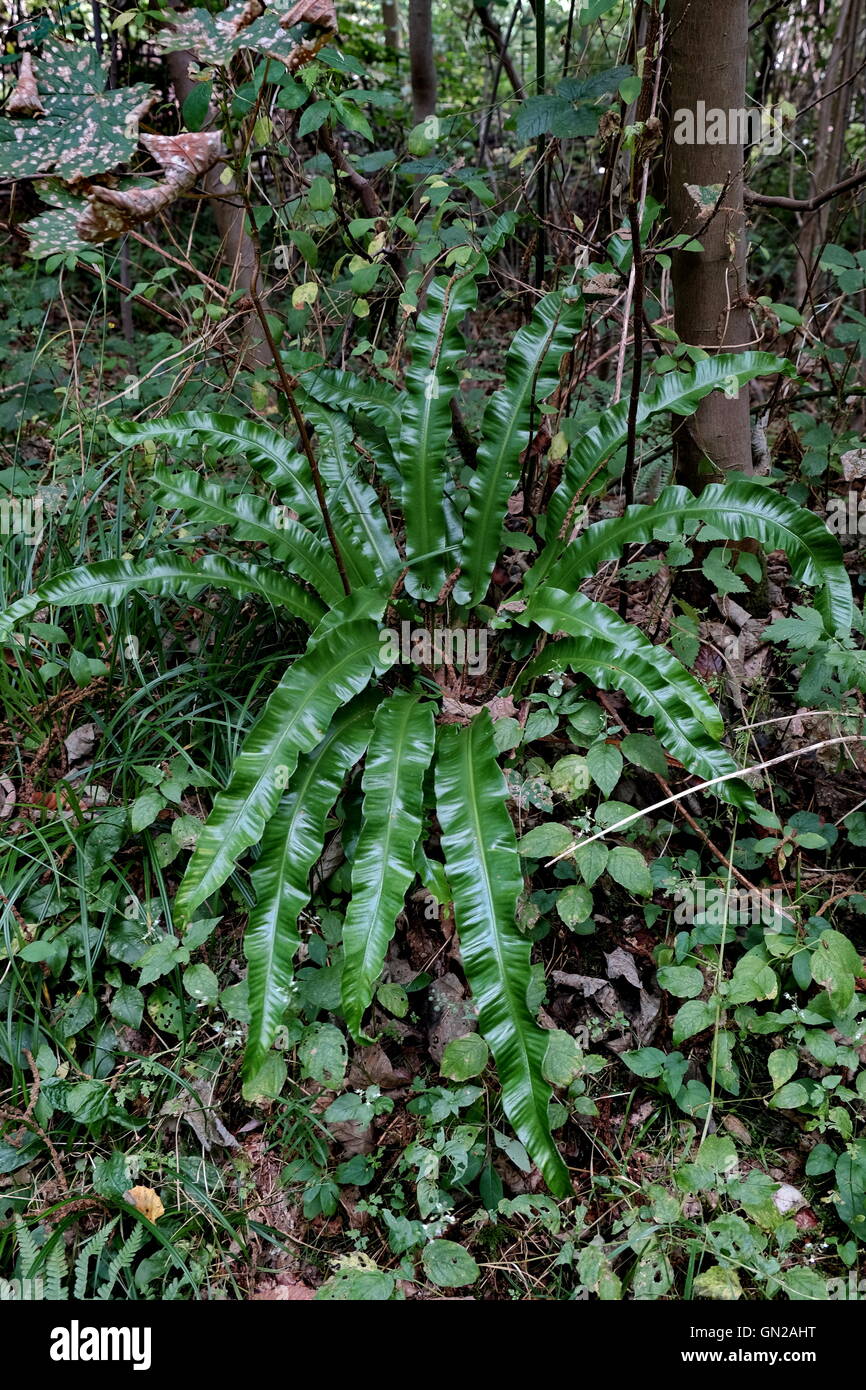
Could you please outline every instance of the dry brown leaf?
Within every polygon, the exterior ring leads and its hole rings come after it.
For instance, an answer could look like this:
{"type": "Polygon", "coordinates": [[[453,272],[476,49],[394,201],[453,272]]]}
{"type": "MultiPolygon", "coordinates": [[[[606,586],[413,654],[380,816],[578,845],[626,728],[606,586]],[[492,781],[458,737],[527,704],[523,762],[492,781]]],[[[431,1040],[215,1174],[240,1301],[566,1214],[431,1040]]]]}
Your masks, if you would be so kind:
{"type": "Polygon", "coordinates": [[[511,696],[495,696],[479,705],[445,695],[442,704],[442,723],[469,723],[484,707],[489,710],[491,718],[495,721],[502,718],[516,716],[517,709],[511,696]]]}
{"type": "Polygon", "coordinates": [[[154,1189],[144,1186],[137,1186],[123,1193],[125,1199],[149,1220],[155,1222],[164,1214],[165,1209],[163,1203],[154,1189]]]}
{"type": "Polygon", "coordinates": [[[25,52],[21,57],[18,80],[7,102],[6,115],[27,116],[33,117],[47,114],[40,99],[31,55],[25,52]]]}
{"type": "Polygon", "coordinates": [[[321,28],[332,32],[336,32],[338,24],[335,5],[332,0],[299,0],[280,21],[281,28],[288,29],[305,22],[315,24],[321,28]]]}
{"type": "Polygon", "coordinates": [[[246,0],[243,10],[236,18],[230,21],[220,20],[216,21],[218,29],[229,37],[235,37],[264,13],[265,6],[258,0],[246,0]]]}
{"type": "Polygon", "coordinates": [[[91,189],[84,212],[78,218],[76,229],[81,240],[94,243],[104,242],[120,235],[131,228],[149,221],[186,191],[221,158],[223,150],[220,132],[200,132],[170,137],[154,135],[141,137],[141,142],[165,171],[166,177],[160,184],[150,188],[137,188],[124,191],[95,186],[91,189]]]}
{"type": "Polygon", "coordinates": [[[252,1295],[253,1301],[306,1301],[315,1299],[315,1291],[304,1283],[292,1279],[287,1276],[280,1276],[275,1280],[264,1281],[257,1285],[252,1295]]]}

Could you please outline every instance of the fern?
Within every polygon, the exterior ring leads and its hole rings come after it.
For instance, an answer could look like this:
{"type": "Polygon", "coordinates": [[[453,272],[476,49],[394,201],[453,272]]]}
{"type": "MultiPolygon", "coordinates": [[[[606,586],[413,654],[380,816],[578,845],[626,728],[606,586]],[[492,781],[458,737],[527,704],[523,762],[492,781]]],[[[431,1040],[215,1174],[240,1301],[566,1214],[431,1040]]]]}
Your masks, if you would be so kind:
{"type": "MultiPolygon", "coordinates": [[[[460,322],[473,304],[484,255],[470,249],[466,265],[432,280],[412,338],[404,391],[330,370],[302,372],[303,398],[336,541],[352,590],[345,595],[305,453],[270,425],[197,411],[149,423],[114,423],[111,431],[125,444],[157,439],[181,456],[207,446],[245,458],[297,521],[252,493],[238,496],[190,469],[155,470],[155,498],[201,526],[226,528],[233,550],[254,546],[255,561],[165,552],[156,557],[106,561],[50,577],[0,615],[0,642],[41,607],[92,604],[117,609],[136,589],[159,597],[199,594],[208,587],[261,598],[306,624],[310,634],[302,654],[291,659],[242,745],[191,856],[173,910],[184,925],[257,847],[251,870],[255,898],[246,938],[251,1021],[245,1064],[248,1078],[265,1062],[289,1003],[300,912],[310,900],[310,876],[325,843],[328,818],[361,759],[362,826],[354,848],[343,938],[342,1011],[351,1032],[359,1038],[400,912],[437,826],[465,969],[500,1078],[504,1111],[553,1192],[566,1195],[571,1183],[548,1126],[549,1087],[541,1075],[546,1039],[527,1003],[532,946],[514,924],[523,875],[487,710],[460,728],[441,705],[437,661],[395,665],[383,642],[382,616],[428,630],[456,553],[463,571],[450,577],[461,621],[486,625],[491,615],[482,605],[501,546],[501,527],[540,405],[551,400],[583,313],[580,302],[555,293],[542,299],[508,352],[504,385],[488,400],[463,519],[450,466],[451,412],[464,345],[460,322]]],[[[625,445],[629,406],[623,402],[577,441],[539,530],[546,542],[521,589],[496,617],[499,630],[519,623],[530,652],[523,683],[566,669],[625,694],[684,768],[706,780],[736,772],[719,713],[701,686],[667,650],[603,605],[578,592],[581,584],[630,545],[690,533],[739,541],[748,535],[788,554],[796,582],[815,586],[825,625],[845,633],[851,626],[852,599],[838,544],[818,519],[756,482],[734,479],[695,498],[680,487],[569,539],[572,509],[581,488],[625,445]]],[[[640,400],[636,426],[641,433],[663,413],[690,414],[711,390],[791,367],[764,353],[701,360],[689,374],[670,373],[640,400]]],[[[78,1253],[74,1296],[84,1296],[92,1260],[102,1269],[112,1221],[78,1253]]],[[[139,1247],[133,1235],[111,1256],[99,1287],[100,1298],[119,1286],[139,1247]]],[[[756,807],[751,789],[732,777],[719,792],[748,812],[756,807]]],[[[39,1251],[22,1245],[22,1261],[32,1264],[39,1251]]]]}

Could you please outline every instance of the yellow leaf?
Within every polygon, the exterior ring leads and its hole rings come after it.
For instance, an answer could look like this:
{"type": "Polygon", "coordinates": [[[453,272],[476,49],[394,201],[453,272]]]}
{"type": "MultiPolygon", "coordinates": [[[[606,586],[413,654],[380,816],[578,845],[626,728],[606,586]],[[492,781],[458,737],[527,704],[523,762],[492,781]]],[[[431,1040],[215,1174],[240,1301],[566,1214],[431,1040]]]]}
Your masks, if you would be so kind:
{"type": "Polygon", "coordinates": [[[137,1209],[147,1219],[154,1222],[164,1214],[165,1209],[163,1203],[154,1189],[144,1186],[137,1186],[124,1193],[124,1199],[137,1209]]]}
{"type": "Polygon", "coordinates": [[[305,305],[312,304],[315,302],[318,296],[318,285],[315,281],[310,281],[296,287],[292,294],[292,305],[294,309],[299,309],[305,305]]]}
{"type": "Polygon", "coordinates": [[[567,456],[568,450],[568,442],[564,433],[560,430],[553,438],[551,442],[549,453],[551,460],[558,461],[563,459],[567,456]]]}
{"type": "Polygon", "coordinates": [[[535,152],[535,145],[529,145],[518,151],[511,159],[508,166],[510,168],[514,168],[520,165],[530,154],[535,152]]]}

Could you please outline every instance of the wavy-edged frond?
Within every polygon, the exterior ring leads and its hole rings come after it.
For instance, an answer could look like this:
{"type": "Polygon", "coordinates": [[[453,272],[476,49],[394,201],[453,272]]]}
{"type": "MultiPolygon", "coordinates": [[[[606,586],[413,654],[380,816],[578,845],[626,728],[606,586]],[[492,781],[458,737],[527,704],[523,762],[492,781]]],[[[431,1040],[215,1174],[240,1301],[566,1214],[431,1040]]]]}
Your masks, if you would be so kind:
{"type": "MultiPolygon", "coordinates": [[[[653,721],[658,737],[667,749],[690,771],[707,780],[736,772],[738,766],[723,745],[713,738],[665,677],[657,659],[647,660],[632,650],[624,650],[604,640],[568,637],[551,643],[525,669],[523,679],[528,680],[555,671],[575,671],[588,676],[601,689],[616,689],[625,693],[636,710],[653,721]]],[[[719,797],[747,810],[757,810],[756,799],[746,784],[733,780],[719,785],[716,792],[719,797]]]]}
{"type": "Polygon", "coordinates": [[[523,884],[514,828],[505,805],[506,789],[503,773],[497,763],[490,714],[484,709],[467,728],[447,726],[440,729],[436,768],[437,809],[463,964],[479,1013],[479,1028],[491,1048],[499,1076],[505,1113],[553,1193],[559,1196],[571,1195],[570,1177],[551,1135],[548,1113],[551,1090],[541,1074],[548,1039],[527,1006],[531,945],[516,923],[517,903],[523,884]]]}
{"type": "Polygon", "coordinates": [[[369,562],[369,576],[391,585],[402,565],[392,538],[389,525],[374,489],[359,475],[356,455],[352,447],[353,431],[345,416],[335,410],[324,408],[315,402],[307,401],[304,409],[314,427],[319,445],[320,470],[327,486],[330,504],[342,515],[355,541],[354,551],[369,562]]]}
{"type": "MultiPolygon", "coordinates": [[[[721,388],[740,389],[758,376],[778,373],[796,375],[792,364],[771,354],[759,352],[747,352],[739,354],[721,354],[699,361],[688,374],[669,372],[662,377],[652,392],[646,391],[641,394],[637,417],[637,433],[641,435],[655,417],[665,412],[686,416],[693,414],[702,399],[713,390],[721,388]]],[[[606,411],[598,423],[586,432],[572,448],[559,485],[552,497],[546,516],[546,536],[549,544],[540,562],[544,572],[561,548],[558,537],[581,486],[600,465],[626,444],[628,433],[629,402],[624,400],[606,411]]]]}
{"type": "Polygon", "coordinates": [[[566,593],[547,584],[530,596],[525,611],[518,617],[520,622],[532,621],[551,635],[562,633],[572,637],[596,639],[609,643],[619,653],[633,653],[658,670],[660,687],[689,708],[712,737],[718,739],[724,735],[724,720],[705,687],[665,647],[652,643],[636,625],[623,619],[609,607],[578,592],[566,593]]]}
{"type": "Polygon", "coordinates": [[[433,755],[435,736],[433,706],[411,692],[396,692],[378,707],[363,774],[363,821],[352,868],[352,893],[343,928],[344,962],[342,978],[343,1013],[350,1031],[359,1037],[362,1017],[372,998],[407,890],[415,877],[415,850],[422,830],[423,780],[433,755]]]}
{"type": "Polygon", "coordinates": [[[20,621],[47,604],[62,606],[119,606],[136,590],[166,597],[197,594],[208,587],[225,589],[238,596],[256,595],[280,607],[314,627],[327,611],[319,600],[296,582],[265,567],[232,561],[212,554],[193,561],[182,557],[151,558],[143,560],[106,560],[69,570],[41,583],[36,590],[18,600],[0,613],[0,640],[6,638],[20,621]]]}
{"type": "Polygon", "coordinates": [[[320,403],[342,412],[362,415],[388,431],[392,438],[398,438],[400,427],[400,395],[390,383],[362,377],[355,373],[332,368],[319,367],[303,374],[300,379],[301,388],[305,394],[320,403]]]}
{"type": "Polygon", "coordinates": [[[243,457],[298,513],[303,522],[318,531],[322,520],[307,459],[281,434],[269,425],[225,414],[205,411],[192,411],[174,414],[150,421],[112,421],[109,426],[111,434],[125,446],[147,439],[157,439],[174,448],[186,449],[197,437],[202,443],[218,447],[225,455],[243,457]]]}
{"type": "Polygon", "coordinates": [[[544,296],[536,306],[529,324],[517,332],[507,353],[505,385],[488,399],[482,422],[476,472],[469,481],[469,503],[464,514],[464,539],[461,557],[461,573],[454,590],[455,601],[468,605],[483,600],[500,547],[502,521],[519,472],[520,457],[529,443],[533,408],[548,398],[558,386],[560,361],[573,345],[584,318],[583,300],[571,301],[560,291],[544,296]]]}
{"type": "MultiPolygon", "coordinates": [[[[594,523],[571,542],[547,577],[550,585],[569,592],[606,562],[618,558],[628,543],[652,541],[657,531],[671,534],[702,527],[699,538],[739,541],[752,537],[769,550],[785,550],[796,582],[820,586],[814,602],[830,630],[843,634],[850,631],[853,615],[853,598],[839,543],[818,517],[761,484],[737,477],[723,483],[707,486],[698,497],[680,485],[667,487],[653,504],[630,506],[621,517],[594,523]]],[[[538,582],[532,573],[527,588],[538,582]]]]}
{"type": "Polygon", "coordinates": [[[367,685],[382,652],[377,628],[371,621],[344,624],[328,637],[317,642],[293,662],[271,696],[234,762],[228,788],[217,795],[211,813],[199,836],[174,904],[178,921],[187,921],[193,911],[228,878],[242,852],[261,839],[265,826],[278,807],[283,789],[289,784],[301,754],[311,751],[326,733],[334,713],[367,685]]]}
{"type": "Polygon", "coordinates": [[[222,485],[204,479],[190,470],[172,473],[164,469],[155,469],[156,486],[155,499],[162,506],[180,508],[191,521],[230,528],[235,538],[265,544],[274,557],[285,562],[289,570],[308,583],[330,604],[343,596],[343,589],[333,556],[312,532],[280,510],[249,493],[231,495],[222,485]]]}
{"type": "Polygon", "coordinates": [[[402,480],[402,502],[406,528],[406,543],[410,569],[406,582],[406,590],[415,598],[435,599],[444,584],[447,537],[444,502],[446,476],[445,453],[451,432],[451,402],[459,383],[457,366],[466,349],[460,326],[462,318],[476,304],[477,288],[474,269],[450,277],[435,277],[427,287],[425,307],[420,311],[412,338],[411,361],[406,373],[403,397],[401,435],[395,452],[402,480]]]}
{"type": "Polygon", "coordinates": [[[250,913],[244,945],[248,966],[250,1024],[244,1065],[247,1076],[254,1076],[272,1045],[289,998],[294,958],[299,944],[298,917],[310,900],[310,873],[323,851],[327,820],[348,771],[362,758],[371,734],[376,698],[371,692],[365,692],[336,714],[327,733],[314,750],[300,759],[291,786],[265,830],[260,855],[251,876],[257,902],[250,913]]]}

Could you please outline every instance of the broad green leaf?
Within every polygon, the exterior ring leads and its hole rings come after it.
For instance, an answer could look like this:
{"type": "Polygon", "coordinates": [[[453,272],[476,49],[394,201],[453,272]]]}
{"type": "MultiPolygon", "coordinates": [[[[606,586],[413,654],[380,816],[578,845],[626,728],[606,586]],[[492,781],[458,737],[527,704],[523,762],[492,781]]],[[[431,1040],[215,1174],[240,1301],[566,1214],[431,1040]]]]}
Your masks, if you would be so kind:
{"type": "Polygon", "coordinates": [[[795,1073],[799,1064],[798,1053],[792,1048],[781,1048],[773,1051],[767,1061],[768,1069],[775,1090],[784,1085],[795,1073]]]}
{"type": "Polygon", "coordinates": [[[462,572],[453,593],[457,603],[474,604],[483,600],[497,555],[501,519],[505,516],[508,500],[518,479],[520,459],[529,442],[533,425],[538,426],[538,406],[554,392],[559,382],[559,366],[563,356],[572,347],[583,322],[583,301],[569,302],[558,292],[544,296],[537,304],[530,323],[516,333],[506,356],[504,386],[489,397],[483,416],[476,471],[469,481],[469,503],[464,515],[464,539],[461,557],[462,572]]]}
{"type": "Polygon", "coordinates": [[[444,455],[451,432],[451,402],[459,383],[457,365],[466,348],[460,328],[462,319],[477,301],[476,268],[449,278],[435,277],[428,287],[425,307],[420,311],[412,342],[411,362],[405,377],[402,411],[402,427],[396,454],[402,481],[402,500],[406,526],[406,546],[410,569],[405,588],[414,598],[436,599],[446,577],[445,553],[447,538],[444,503],[445,474],[444,455]]]}
{"type": "Polygon", "coordinates": [[[501,1084],[504,1111],[553,1193],[565,1197],[571,1190],[568,1172],[551,1137],[548,1116],[550,1090],[541,1073],[548,1040],[527,1007],[531,945],[516,926],[515,914],[523,883],[514,830],[506,808],[506,788],[502,772],[496,761],[492,724],[486,709],[466,729],[448,725],[441,729],[436,771],[437,811],[464,967],[479,1011],[479,1028],[492,1050],[501,1084]]]}
{"type": "Polygon", "coordinates": [[[602,741],[590,746],[586,754],[586,762],[590,775],[605,797],[609,797],[620,779],[623,767],[623,757],[615,745],[602,741]]]}
{"type": "Polygon", "coordinates": [[[461,1287],[474,1283],[480,1275],[480,1269],[474,1258],[463,1246],[451,1241],[440,1239],[429,1242],[422,1251],[422,1262],[428,1278],[439,1287],[461,1287]]]}
{"type": "Polygon", "coordinates": [[[187,921],[194,910],[227,879],[243,851],[259,841],[295,771],[300,754],[310,752],[325,735],[335,710],[365,688],[380,656],[378,630],[371,621],[344,625],[296,659],[276,688],[234,763],[228,788],[218,795],[197,843],[175,901],[176,920],[187,921]]]}
{"type": "Polygon", "coordinates": [[[854,979],[862,974],[864,967],[858,952],[848,937],[835,930],[826,930],[821,934],[811,958],[812,975],[814,980],[828,991],[833,1009],[840,1013],[846,1011],[854,997],[854,979]]]}
{"type": "Polygon", "coordinates": [[[307,1030],[298,1049],[298,1056],[301,1066],[302,1075],[308,1076],[321,1085],[333,1090],[340,1090],[348,1063],[348,1049],[343,1034],[330,1023],[314,1024],[307,1030]]]}
{"type": "Polygon", "coordinates": [[[45,605],[120,607],[136,589],[162,596],[195,595],[207,587],[224,588],[236,595],[257,595],[311,624],[317,624],[324,612],[323,605],[296,582],[259,566],[242,564],[211,554],[194,561],[178,557],[154,558],[143,560],[106,560],[68,571],[43,582],[36,590],[20,599],[0,613],[0,641],[8,637],[20,621],[45,605]]]}
{"type": "Polygon", "coordinates": [[[441,1074],[449,1079],[460,1082],[468,1080],[482,1073],[489,1062],[489,1049],[487,1043],[476,1033],[452,1039],[445,1047],[440,1068],[441,1074]]]}
{"type": "Polygon", "coordinates": [[[323,741],[309,754],[300,759],[288,792],[265,829],[259,858],[251,875],[257,901],[250,913],[244,945],[248,966],[250,1024],[245,1060],[246,1076],[254,1076],[271,1046],[288,1002],[295,954],[300,941],[297,918],[310,900],[309,874],[323,851],[327,819],[348,771],[362,757],[370,737],[375,700],[365,692],[335,716],[323,741]]]}
{"type": "Polygon", "coordinates": [[[573,842],[574,836],[567,826],[557,822],[548,822],[533,829],[523,836],[519,842],[518,848],[520,855],[540,859],[548,859],[559,854],[573,842]]]}
{"type": "Polygon", "coordinates": [[[672,1030],[672,1042],[676,1048],[685,1040],[714,1025],[716,1014],[716,1004],[712,1001],[693,999],[684,1004],[678,1011],[673,1021],[672,1030]]]}
{"type": "Polygon", "coordinates": [[[548,1034],[548,1041],[542,1068],[543,1077],[554,1086],[561,1087],[569,1086],[582,1072],[584,1060],[583,1052],[573,1037],[563,1030],[553,1029],[548,1034]]]}
{"type": "Polygon", "coordinates": [[[670,965],[659,968],[657,972],[657,980],[660,987],[677,997],[691,999],[696,998],[701,992],[704,986],[704,980],[701,971],[695,967],[670,965]]]}
{"type": "Polygon", "coordinates": [[[772,969],[758,953],[750,952],[740,958],[735,967],[727,992],[727,1003],[735,1005],[776,998],[778,992],[778,980],[772,969]]]}
{"type": "Polygon", "coordinates": [[[586,921],[592,915],[594,903],[590,889],[581,884],[571,884],[560,893],[557,899],[556,906],[557,914],[567,926],[574,927],[586,921]]]}
{"type": "Polygon", "coordinates": [[[352,1036],[360,1036],[362,1015],[370,1003],[406,893],[415,876],[415,850],[422,831],[423,780],[434,751],[434,706],[411,693],[397,692],[382,703],[377,711],[362,781],[364,795],[361,831],[352,866],[352,893],[343,928],[344,960],[342,979],[343,1014],[352,1036]]]}

